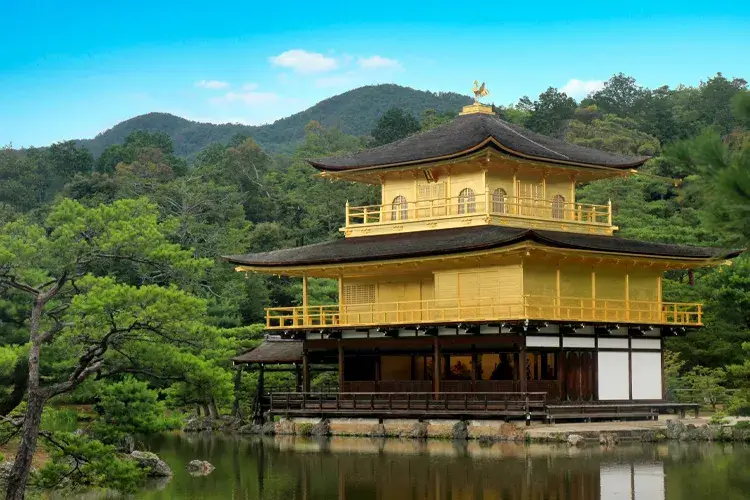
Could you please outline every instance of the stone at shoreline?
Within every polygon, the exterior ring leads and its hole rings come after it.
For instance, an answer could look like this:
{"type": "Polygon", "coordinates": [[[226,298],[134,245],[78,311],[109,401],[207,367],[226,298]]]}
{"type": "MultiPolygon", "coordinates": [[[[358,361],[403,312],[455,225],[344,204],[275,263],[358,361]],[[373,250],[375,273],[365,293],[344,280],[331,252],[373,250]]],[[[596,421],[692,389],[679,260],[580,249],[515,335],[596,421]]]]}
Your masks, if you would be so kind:
{"type": "Polygon", "coordinates": [[[567,438],[567,442],[569,446],[585,446],[585,440],[583,436],[576,434],[570,434],[567,438]]]}
{"type": "Polygon", "coordinates": [[[117,443],[116,450],[122,453],[128,454],[132,453],[135,449],[135,443],[134,438],[130,435],[126,435],[117,443]]]}
{"type": "Polygon", "coordinates": [[[243,422],[240,418],[227,415],[223,415],[218,419],[218,423],[219,427],[222,431],[229,432],[236,432],[243,426],[243,422]]]}
{"type": "Polygon", "coordinates": [[[129,456],[138,463],[138,465],[146,471],[147,476],[152,477],[170,477],[174,474],[168,464],[162,460],[155,454],[151,452],[141,451],[135,450],[129,456]]]}
{"type": "Polygon", "coordinates": [[[216,419],[209,417],[195,417],[187,420],[182,430],[184,432],[197,432],[218,430],[221,426],[221,422],[216,419]]]}
{"type": "Polygon", "coordinates": [[[310,436],[321,437],[330,436],[330,424],[328,419],[322,419],[321,421],[313,425],[310,432],[310,436]]]}
{"type": "Polygon", "coordinates": [[[275,434],[280,435],[291,435],[295,434],[295,424],[293,420],[288,419],[284,419],[275,423],[274,430],[275,428],[275,434]]]}
{"type": "Polygon", "coordinates": [[[215,468],[212,464],[206,461],[198,460],[192,460],[187,464],[186,469],[191,475],[196,476],[202,476],[210,474],[215,468]]]}
{"type": "Polygon", "coordinates": [[[599,437],[599,441],[600,445],[605,446],[613,446],[619,443],[619,436],[615,433],[601,433],[599,437]]]}
{"type": "Polygon", "coordinates": [[[451,434],[452,439],[459,440],[464,440],[468,439],[469,435],[468,430],[468,423],[465,421],[459,421],[453,425],[452,429],[451,434]]]}
{"type": "Polygon", "coordinates": [[[382,424],[378,424],[374,426],[373,426],[369,434],[370,437],[383,437],[387,436],[385,426],[382,424]]]}
{"type": "Polygon", "coordinates": [[[423,439],[427,438],[428,432],[428,427],[427,423],[423,422],[416,422],[408,433],[407,437],[414,439],[423,439]]]}

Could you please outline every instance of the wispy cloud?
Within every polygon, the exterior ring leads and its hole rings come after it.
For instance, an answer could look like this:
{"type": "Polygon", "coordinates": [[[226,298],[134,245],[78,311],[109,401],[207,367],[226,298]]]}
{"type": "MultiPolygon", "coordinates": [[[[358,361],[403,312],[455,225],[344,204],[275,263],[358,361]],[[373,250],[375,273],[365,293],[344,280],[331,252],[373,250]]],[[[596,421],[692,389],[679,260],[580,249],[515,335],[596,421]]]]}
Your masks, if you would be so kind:
{"type": "Polygon", "coordinates": [[[231,85],[228,82],[216,80],[201,80],[195,83],[196,87],[215,90],[227,88],[231,85]]]}
{"type": "Polygon", "coordinates": [[[586,81],[575,79],[571,79],[560,90],[569,96],[578,99],[588,96],[590,93],[600,91],[604,86],[604,82],[600,80],[590,80],[586,81]]]}
{"type": "Polygon", "coordinates": [[[394,69],[401,68],[401,64],[397,60],[385,57],[379,55],[375,55],[370,57],[359,57],[357,63],[361,68],[368,69],[387,68],[394,69]]]}
{"type": "Polygon", "coordinates": [[[337,68],[338,64],[335,58],[326,56],[320,53],[306,51],[299,49],[293,49],[269,58],[269,60],[273,65],[281,67],[288,68],[300,73],[314,73],[330,71],[337,68]]]}

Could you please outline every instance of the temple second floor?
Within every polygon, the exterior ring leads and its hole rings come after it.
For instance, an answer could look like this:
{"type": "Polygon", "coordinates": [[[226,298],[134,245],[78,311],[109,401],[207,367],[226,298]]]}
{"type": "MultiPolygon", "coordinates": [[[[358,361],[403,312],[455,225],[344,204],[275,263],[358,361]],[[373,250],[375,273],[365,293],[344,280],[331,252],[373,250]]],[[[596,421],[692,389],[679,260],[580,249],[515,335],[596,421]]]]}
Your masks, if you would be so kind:
{"type": "Polygon", "coordinates": [[[701,326],[703,319],[701,304],[663,301],[662,276],[665,271],[721,264],[740,251],[649,243],[615,237],[485,226],[356,238],[347,238],[325,243],[259,254],[226,257],[241,271],[255,271],[303,278],[303,294],[298,304],[268,309],[266,326],[271,329],[345,328],[457,324],[462,323],[482,324],[531,320],[576,323],[620,323],[636,325],[670,325],[701,326]],[[338,282],[338,300],[322,304],[308,301],[307,283],[310,278],[331,278],[338,282]]]}

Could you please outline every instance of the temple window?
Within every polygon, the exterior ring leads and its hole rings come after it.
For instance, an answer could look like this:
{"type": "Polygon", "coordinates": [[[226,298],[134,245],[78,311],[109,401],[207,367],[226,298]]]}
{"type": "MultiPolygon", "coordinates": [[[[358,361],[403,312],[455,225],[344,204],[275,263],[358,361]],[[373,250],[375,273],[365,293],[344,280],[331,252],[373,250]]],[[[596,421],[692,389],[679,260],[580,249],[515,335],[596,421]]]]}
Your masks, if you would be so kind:
{"type": "Polygon", "coordinates": [[[476,199],[475,194],[473,190],[469,188],[466,188],[459,192],[458,203],[458,214],[472,213],[476,212],[476,199]]]}
{"type": "Polygon", "coordinates": [[[506,191],[502,188],[498,188],[493,191],[492,197],[492,209],[493,213],[505,213],[506,211],[505,203],[507,195],[506,191]]]}
{"type": "Polygon", "coordinates": [[[408,219],[408,206],[407,201],[405,197],[401,195],[395,197],[392,203],[392,220],[404,220],[408,219]]]}
{"type": "Polygon", "coordinates": [[[553,197],[552,204],[552,218],[559,219],[564,219],[564,211],[565,201],[564,197],[558,194],[553,197]]]}

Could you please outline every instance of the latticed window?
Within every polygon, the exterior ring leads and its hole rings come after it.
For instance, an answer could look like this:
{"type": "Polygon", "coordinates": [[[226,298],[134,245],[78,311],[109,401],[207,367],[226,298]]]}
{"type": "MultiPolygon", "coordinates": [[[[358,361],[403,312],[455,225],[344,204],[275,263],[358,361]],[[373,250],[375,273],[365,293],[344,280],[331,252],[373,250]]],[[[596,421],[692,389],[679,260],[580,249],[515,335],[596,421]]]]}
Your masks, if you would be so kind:
{"type": "Polygon", "coordinates": [[[552,204],[552,218],[559,219],[564,219],[564,211],[565,201],[564,197],[558,194],[553,197],[552,204]]]}
{"type": "Polygon", "coordinates": [[[472,213],[476,212],[476,203],[475,194],[473,190],[469,188],[466,188],[459,192],[458,203],[458,214],[472,213]]]}
{"type": "Polygon", "coordinates": [[[408,206],[407,201],[405,197],[400,195],[393,199],[392,206],[392,220],[404,220],[408,219],[408,206]]]}
{"type": "Polygon", "coordinates": [[[501,188],[494,189],[492,196],[492,209],[493,213],[506,213],[506,205],[505,205],[507,194],[505,190],[501,188]]]}
{"type": "Polygon", "coordinates": [[[347,306],[359,304],[374,304],[376,300],[376,291],[375,284],[356,283],[354,284],[344,285],[344,302],[347,306]]]}

